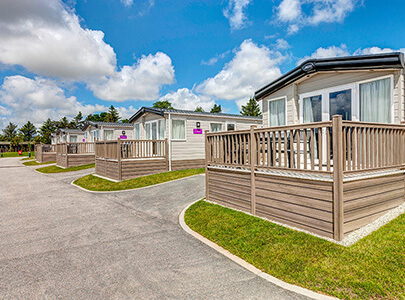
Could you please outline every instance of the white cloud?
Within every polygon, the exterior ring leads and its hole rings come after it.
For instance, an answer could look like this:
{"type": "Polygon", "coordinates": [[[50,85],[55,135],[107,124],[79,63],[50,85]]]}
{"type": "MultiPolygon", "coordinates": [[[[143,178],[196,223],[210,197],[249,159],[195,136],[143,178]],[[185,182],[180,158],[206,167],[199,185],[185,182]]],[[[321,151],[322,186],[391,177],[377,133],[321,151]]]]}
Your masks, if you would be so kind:
{"type": "Polygon", "coordinates": [[[282,0],[279,6],[276,7],[277,19],[283,23],[287,24],[288,28],[287,30],[288,34],[293,34],[299,31],[300,28],[310,25],[316,26],[322,23],[342,23],[349,13],[351,13],[354,9],[359,0],[282,0]]]}
{"type": "Polygon", "coordinates": [[[223,10],[223,12],[224,16],[228,19],[232,30],[238,30],[243,28],[247,26],[248,22],[247,18],[245,14],[244,9],[250,4],[251,0],[229,0],[229,3],[227,8],[223,10]]]}
{"type": "Polygon", "coordinates": [[[207,96],[195,94],[193,91],[186,88],[180,88],[176,92],[168,93],[159,100],[167,100],[172,103],[172,106],[177,109],[194,110],[197,106],[201,106],[205,111],[209,111],[215,103],[214,100],[207,96]]]}
{"type": "Polygon", "coordinates": [[[120,0],[124,5],[124,6],[128,7],[132,6],[133,2],[133,0],[120,0]]]}
{"type": "Polygon", "coordinates": [[[350,53],[347,48],[348,47],[344,44],[343,44],[339,46],[332,46],[325,48],[320,47],[313,53],[309,56],[306,56],[301,59],[297,62],[297,66],[298,65],[309,59],[320,58],[326,58],[333,57],[346,56],[350,55],[350,53]]]}
{"type": "Polygon", "coordinates": [[[116,108],[118,111],[121,118],[122,119],[129,119],[134,113],[138,111],[139,108],[135,108],[134,106],[131,106],[127,107],[116,107],[116,108]]]}
{"type": "Polygon", "coordinates": [[[112,47],[103,41],[104,35],[102,31],[83,29],[80,24],[78,17],[58,0],[13,0],[13,1],[0,1],[0,58],[0,62],[7,65],[20,65],[30,71],[39,75],[78,80],[112,74],[116,64],[116,56],[112,47]]]}
{"type": "Polygon", "coordinates": [[[285,40],[281,38],[279,39],[277,39],[275,45],[274,43],[274,47],[281,50],[285,50],[291,48],[290,44],[285,40]]]}
{"type": "Polygon", "coordinates": [[[219,54],[211,58],[207,61],[202,60],[201,64],[204,65],[208,65],[210,66],[215,64],[221,59],[225,58],[230,52],[231,51],[226,51],[226,52],[219,54]]]}
{"type": "Polygon", "coordinates": [[[374,46],[375,47],[370,47],[362,49],[360,48],[356,50],[353,54],[356,55],[365,55],[376,54],[385,53],[400,52],[404,52],[405,54],[405,48],[401,48],[397,50],[396,50],[389,48],[382,48],[374,46]]]}
{"type": "Polygon", "coordinates": [[[234,50],[235,55],[233,59],[228,63],[224,67],[216,76],[209,78],[197,87],[196,91],[201,94],[227,100],[235,100],[244,99],[252,96],[255,90],[263,85],[280,76],[281,72],[278,66],[283,61],[284,57],[278,52],[272,51],[268,48],[264,46],[258,46],[250,40],[245,40],[238,49],[234,50]]]}
{"type": "Polygon", "coordinates": [[[129,100],[154,100],[158,98],[161,86],[165,84],[170,84],[174,82],[174,70],[170,57],[160,51],[154,55],[142,56],[133,66],[125,66],[119,71],[103,79],[98,82],[90,83],[89,87],[97,97],[103,100],[115,101],[119,102],[129,100]]]}
{"type": "Polygon", "coordinates": [[[84,104],[80,102],[73,96],[67,97],[63,89],[58,86],[55,81],[38,77],[32,79],[22,76],[17,75],[15,76],[9,76],[5,78],[0,90],[0,102],[6,110],[6,114],[0,111],[0,115],[5,115],[8,122],[13,122],[21,125],[29,120],[39,127],[42,122],[48,118],[59,120],[62,116],[73,117],[80,111],[85,115],[96,112],[108,110],[108,107],[101,105],[96,105],[84,104]]]}

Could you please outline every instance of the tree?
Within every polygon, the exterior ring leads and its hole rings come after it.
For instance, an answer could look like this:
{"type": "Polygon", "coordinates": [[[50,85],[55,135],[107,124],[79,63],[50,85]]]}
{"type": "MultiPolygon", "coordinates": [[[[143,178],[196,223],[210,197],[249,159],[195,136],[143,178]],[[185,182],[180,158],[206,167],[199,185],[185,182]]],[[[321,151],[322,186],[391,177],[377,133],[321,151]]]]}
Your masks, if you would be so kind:
{"type": "Polygon", "coordinates": [[[3,131],[4,136],[7,141],[11,141],[15,136],[16,138],[17,132],[17,125],[10,122],[3,131]]]}
{"type": "Polygon", "coordinates": [[[254,98],[250,98],[246,105],[242,105],[242,108],[240,112],[242,116],[254,116],[256,117],[261,116],[261,112],[260,107],[256,100],[254,98]]]}
{"type": "Polygon", "coordinates": [[[58,122],[57,127],[62,129],[69,128],[69,122],[66,116],[62,117],[58,122]]]}
{"type": "Polygon", "coordinates": [[[51,134],[55,132],[57,128],[55,125],[55,124],[49,117],[43,124],[40,128],[39,131],[41,135],[41,142],[45,144],[50,144],[51,140],[50,138],[51,134]]]}
{"type": "Polygon", "coordinates": [[[123,119],[119,122],[124,123],[130,123],[128,119],[123,119]]]}
{"type": "Polygon", "coordinates": [[[20,136],[16,136],[12,138],[10,142],[10,147],[13,148],[14,151],[18,150],[18,146],[19,148],[21,141],[22,143],[22,140],[20,136]]]}
{"type": "Polygon", "coordinates": [[[24,141],[32,141],[36,133],[36,128],[29,120],[27,123],[22,126],[19,130],[19,131],[21,134],[24,141]]]}
{"type": "Polygon", "coordinates": [[[74,122],[76,123],[76,127],[80,129],[82,129],[84,126],[83,116],[81,111],[79,111],[79,112],[74,118],[74,122]]]}
{"type": "Polygon", "coordinates": [[[213,113],[221,113],[222,111],[221,105],[214,104],[214,105],[211,110],[210,112],[213,113]]]}
{"type": "Polygon", "coordinates": [[[204,110],[201,106],[197,106],[195,110],[195,112],[204,112],[204,110]]]}
{"type": "Polygon", "coordinates": [[[158,101],[154,103],[153,104],[153,108],[157,108],[170,109],[175,109],[172,107],[172,103],[167,100],[163,100],[165,101],[158,101]]]}
{"type": "Polygon", "coordinates": [[[111,105],[107,114],[105,122],[118,122],[120,118],[118,110],[112,105],[111,105]]]}

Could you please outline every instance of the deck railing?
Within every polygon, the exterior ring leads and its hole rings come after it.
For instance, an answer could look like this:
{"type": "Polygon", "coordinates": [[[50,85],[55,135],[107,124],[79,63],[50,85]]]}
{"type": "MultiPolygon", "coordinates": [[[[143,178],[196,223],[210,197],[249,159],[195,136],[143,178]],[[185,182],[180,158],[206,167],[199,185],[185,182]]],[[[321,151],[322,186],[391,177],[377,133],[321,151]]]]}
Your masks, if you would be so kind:
{"type": "Polygon", "coordinates": [[[56,145],[44,144],[39,144],[35,145],[35,152],[41,153],[42,152],[56,152],[56,145]]]}
{"type": "Polygon", "coordinates": [[[94,143],[92,142],[79,142],[75,143],[60,143],[56,145],[56,152],[59,154],[94,154],[94,143]]]}
{"type": "Polygon", "coordinates": [[[212,133],[208,133],[206,139],[206,158],[208,167],[213,165],[267,169],[290,170],[323,173],[333,173],[333,169],[337,162],[336,158],[341,154],[342,162],[342,172],[346,174],[388,168],[396,168],[405,166],[405,126],[388,124],[342,121],[341,116],[334,116],[332,121],[286,126],[263,128],[258,129],[253,126],[250,130],[212,133]]]}
{"type": "Polygon", "coordinates": [[[168,149],[167,144],[167,140],[122,140],[118,139],[113,141],[103,141],[95,142],[95,153],[96,157],[111,159],[131,159],[154,158],[166,158],[168,149]]]}

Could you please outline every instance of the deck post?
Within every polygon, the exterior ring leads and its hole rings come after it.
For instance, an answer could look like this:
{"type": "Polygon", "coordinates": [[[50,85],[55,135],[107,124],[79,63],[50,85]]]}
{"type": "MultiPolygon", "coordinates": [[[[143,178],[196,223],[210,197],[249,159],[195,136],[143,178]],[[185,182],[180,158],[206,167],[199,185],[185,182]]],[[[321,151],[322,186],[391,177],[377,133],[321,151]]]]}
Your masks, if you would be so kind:
{"type": "Polygon", "coordinates": [[[121,140],[119,137],[117,140],[117,151],[118,167],[118,180],[121,181],[122,179],[122,172],[121,155],[121,140]]]}
{"type": "Polygon", "coordinates": [[[209,153],[210,153],[208,149],[208,136],[209,130],[205,130],[205,183],[206,195],[206,199],[209,200],[209,186],[208,173],[208,169],[209,153]]]}
{"type": "Polygon", "coordinates": [[[333,146],[333,197],[334,233],[334,239],[340,241],[342,240],[344,235],[343,228],[344,217],[343,202],[343,162],[344,164],[343,150],[342,120],[342,115],[334,115],[332,118],[333,146]]]}
{"type": "Polygon", "coordinates": [[[104,156],[103,154],[104,162],[104,176],[106,176],[107,172],[107,149],[106,142],[104,139],[104,156]]]}
{"type": "Polygon", "coordinates": [[[169,164],[169,157],[168,144],[168,140],[166,137],[165,142],[165,153],[166,167],[167,171],[170,171],[169,164]]]}
{"type": "Polygon", "coordinates": [[[255,164],[257,159],[256,156],[257,147],[256,142],[254,130],[255,130],[257,126],[253,124],[250,128],[250,145],[249,149],[251,176],[251,192],[250,190],[251,196],[251,213],[252,215],[256,215],[256,207],[255,192],[256,188],[255,183],[255,164]]]}
{"type": "Polygon", "coordinates": [[[65,150],[66,160],[66,166],[64,167],[68,168],[69,167],[68,160],[68,149],[67,151],[68,147],[68,145],[67,141],[65,145],[66,149],[65,147],[66,152],[65,150]]]}

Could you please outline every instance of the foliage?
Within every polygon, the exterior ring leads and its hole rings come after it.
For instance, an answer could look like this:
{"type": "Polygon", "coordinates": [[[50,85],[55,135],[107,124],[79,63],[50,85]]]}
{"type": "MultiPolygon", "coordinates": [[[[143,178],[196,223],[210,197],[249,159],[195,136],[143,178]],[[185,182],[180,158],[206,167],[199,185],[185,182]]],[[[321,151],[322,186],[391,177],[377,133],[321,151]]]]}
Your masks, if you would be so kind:
{"type": "Polygon", "coordinates": [[[130,123],[128,119],[123,119],[119,122],[124,123],[130,123]]]}
{"type": "Polygon", "coordinates": [[[24,141],[32,141],[37,131],[35,126],[34,125],[34,124],[29,121],[27,121],[27,123],[22,126],[19,130],[19,131],[22,136],[24,141]]]}
{"type": "Polygon", "coordinates": [[[57,128],[60,129],[64,129],[69,128],[69,124],[70,124],[66,116],[65,116],[61,118],[57,124],[57,128]]]}
{"type": "Polygon", "coordinates": [[[242,108],[240,112],[242,116],[252,116],[256,117],[261,116],[261,112],[260,107],[256,100],[254,98],[250,98],[246,105],[242,105],[242,108]]]}
{"type": "Polygon", "coordinates": [[[115,191],[132,189],[144,187],[177,179],[181,178],[195,175],[200,174],[205,172],[204,168],[201,169],[196,169],[180,170],[167,172],[145,176],[123,181],[119,182],[114,182],[91,175],[85,176],[74,181],[74,185],[75,184],[88,190],[95,191],[115,191]]]}
{"type": "Polygon", "coordinates": [[[197,106],[195,110],[195,112],[204,112],[204,110],[201,106],[197,106]]]}
{"type": "Polygon", "coordinates": [[[49,117],[43,124],[40,128],[39,131],[41,135],[40,143],[41,142],[45,144],[50,144],[51,142],[51,134],[56,132],[57,127],[56,125],[49,117]]]}
{"type": "Polygon", "coordinates": [[[214,104],[214,106],[212,107],[210,112],[213,113],[220,113],[222,112],[222,108],[221,105],[214,104]]]}
{"type": "Polygon", "coordinates": [[[17,125],[11,122],[10,122],[3,131],[4,136],[6,141],[10,141],[17,136],[17,125]]]}
{"type": "Polygon", "coordinates": [[[158,101],[154,103],[153,104],[153,108],[171,109],[175,109],[172,107],[172,103],[167,100],[162,100],[164,101],[158,101]]]}
{"type": "Polygon", "coordinates": [[[13,137],[10,142],[10,147],[16,151],[18,150],[18,148],[20,145],[22,141],[22,140],[21,136],[20,136],[16,135],[18,136],[13,137]]]}
{"type": "Polygon", "coordinates": [[[84,125],[84,123],[83,116],[81,111],[79,111],[79,113],[74,117],[74,121],[76,125],[77,128],[79,129],[83,129],[84,125]]]}
{"type": "Polygon", "coordinates": [[[107,114],[106,119],[105,117],[105,122],[114,122],[112,123],[118,122],[120,118],[118,110],[112,105],[111,105],[107,114]]]}

